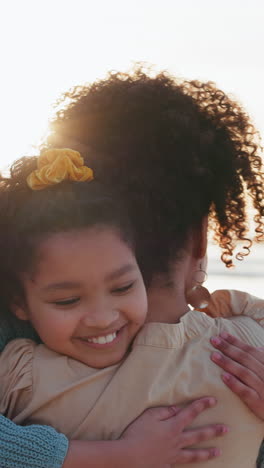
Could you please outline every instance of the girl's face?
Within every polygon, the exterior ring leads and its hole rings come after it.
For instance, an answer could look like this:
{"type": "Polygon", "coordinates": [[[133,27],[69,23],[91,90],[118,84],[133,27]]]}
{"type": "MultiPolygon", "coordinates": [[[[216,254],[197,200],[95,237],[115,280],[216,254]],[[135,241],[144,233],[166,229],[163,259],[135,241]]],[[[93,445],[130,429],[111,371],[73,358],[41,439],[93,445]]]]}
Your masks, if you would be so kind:
{"type": "Polygon", "coordinates": [[[15,314],[21,319],[30,321],[42,340],[50,349],[73,358],[95,368],[103,368],[117,363],[124,357],[133,338],[145,321],[147,310],[147,297],[142,277],[132,251],[113,228],[91,228],[50,235],[39,247],[37,264],[32,274],[25,274],[22,279],[25,293],[25,305],[14,307],[15,314]]]}

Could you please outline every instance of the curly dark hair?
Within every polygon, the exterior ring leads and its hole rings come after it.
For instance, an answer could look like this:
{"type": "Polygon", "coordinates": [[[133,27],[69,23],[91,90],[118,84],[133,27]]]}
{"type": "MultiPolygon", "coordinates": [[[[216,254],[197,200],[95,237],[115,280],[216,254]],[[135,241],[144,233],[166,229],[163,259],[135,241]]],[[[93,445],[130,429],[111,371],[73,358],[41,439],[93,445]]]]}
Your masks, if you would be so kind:
{"type": "Polygon", "coordinates": [[[13,300],[24,300],[24,292],[20,274],[32,272],[38,259],[38,248],[41,242],[54,233],[72,231],[89,228],[109,227],[115,230],[122,240],[135,250],[133,230],[125,209],[122,203],[96,181],[86,182],[75,182],[65,181],[38,191],[33,191],[27,184],[27,176],[37,168],[37,157],[22,158],[15,162],[11,169],[11,174],[9,178],[0,177],[0,248],[1,252],[0,273],[0,293],[1,303],[5,309],[9,307],[13,300]]]}
{"type": "Polygon", "coordinates": [[[171,261],[177,257],[184,247],[191,228],[199,224],[205,215],[210,215],[210,227],[215,231],[215,238],[222,249],[222,259],[228,268],[233,265],[232,258],[237,241],[244,241],[243,250],[236,256],[241,259],[250,252],[251,241],[248,237],[247,200],[249,194],[255,210],[254,221],[258,240],[263,239],[263,186],[264,176],[262,170],[261,149],[256,131],[241,106],[210,82],[178,80],[164,72],[154,76],[147,74],[140,67],[129,73],[110,73],[105,80],[101,80],[90,85],[76,87],[62,96],[60,108],[51,124],[51,133],[43,148],[66,146],[79,149],[84,157],[88,157],[98,180],[116,189],[127,205],[128,211],[137,233],[138,256],[145,277],[150,279],[154,273],[169,272],[171,261]]]}

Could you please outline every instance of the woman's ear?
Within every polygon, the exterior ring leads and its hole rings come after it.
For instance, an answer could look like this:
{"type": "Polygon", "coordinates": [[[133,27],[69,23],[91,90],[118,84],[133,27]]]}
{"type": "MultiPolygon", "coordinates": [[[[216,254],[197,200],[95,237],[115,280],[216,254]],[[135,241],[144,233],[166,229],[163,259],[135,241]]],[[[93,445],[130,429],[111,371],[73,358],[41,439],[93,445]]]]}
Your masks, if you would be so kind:
{"type": "Polygon", "coordinates": [[[208,222],[208,218],[209,217],[205,216],[202,221],[199,227],[195,228],[193,235],[193,256],[198,259],[205,257],[207,249],[207,244],[208,222]]]}
{"type": "Polygon", "coordinates": [[[21,320],[28,321],[29,319],[29,317],[27,309],[25,304],[20,300],[21,301],[16,301],[11,304],[10,309],[13,314],[19,319],[21,320]]]}

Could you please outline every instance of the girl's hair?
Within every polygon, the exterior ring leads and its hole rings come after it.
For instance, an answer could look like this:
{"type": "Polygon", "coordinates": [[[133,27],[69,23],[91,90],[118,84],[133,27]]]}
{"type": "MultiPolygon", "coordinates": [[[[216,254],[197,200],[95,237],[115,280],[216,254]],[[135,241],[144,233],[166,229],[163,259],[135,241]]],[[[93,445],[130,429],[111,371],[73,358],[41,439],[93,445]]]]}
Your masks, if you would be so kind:
{"type": "Polygon", "coordinates": [[[27,176],[37,167],[37,157],[19,159],[11,168],[11,174],[9,178],[0,178],[0,247],[1,251],[0,274],[0,297],[6,307],[16,298],[23,298],[23,290],[20,278],[21,273],[32,271],[37,257],[37,251],[39,244],[51,234],[95,227],[109,227],[115,229],[122,240],[134,249],[133,233],[126,213],[121,203],[114,198],[109,190],[105,190],[97,181],[75,182],[65,181],[38,191],[29,188],[26,181],[27,176]]]}
{"type": "Polygon", "coordinates": [[[222,248],[222,259],[228,267],[232,265],[232,255],[237,241],[245,240],[241,258],[248,253],[251,241],[247,239],[247,194],[251,196],[256,213],[254,218],[257,236],[259,240],[263,231],[263,177],[257,134],[243,109],[210,82],[184,81],[177,80],[165,73],[150,77],[138,67],[134,72],[126,74],[121,73],[109,74],[105,80],[96,82],[89,86],[76,87],[62,97],[60,108],[51,124],[51,133],[44,148],[68,144],[75,149],[79,149],[87,156],[101,181],[115,188],[126,204],[132,223],[135,227],[140,264],[146,279],[151,280],[153,273],[170,272],[171,260],[175,260],[185,246],[191,228],[200,224],[203,217],[209,214],[216,240],[222,248]]]}

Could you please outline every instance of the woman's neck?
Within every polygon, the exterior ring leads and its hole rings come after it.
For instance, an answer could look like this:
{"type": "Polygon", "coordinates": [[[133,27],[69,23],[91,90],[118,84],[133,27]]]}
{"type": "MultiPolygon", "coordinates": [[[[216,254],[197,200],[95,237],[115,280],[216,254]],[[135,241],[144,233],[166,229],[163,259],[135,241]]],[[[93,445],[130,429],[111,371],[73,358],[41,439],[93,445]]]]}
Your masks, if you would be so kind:
{"type": "Polygon", "coordinates": [[[175,323],[179,322],[180,319],[189,309],[185,296],[184,280],[169,282],[160,277],[155,279],[148,290],[148,309],[147,322],[154,322],[175,323]]]}

